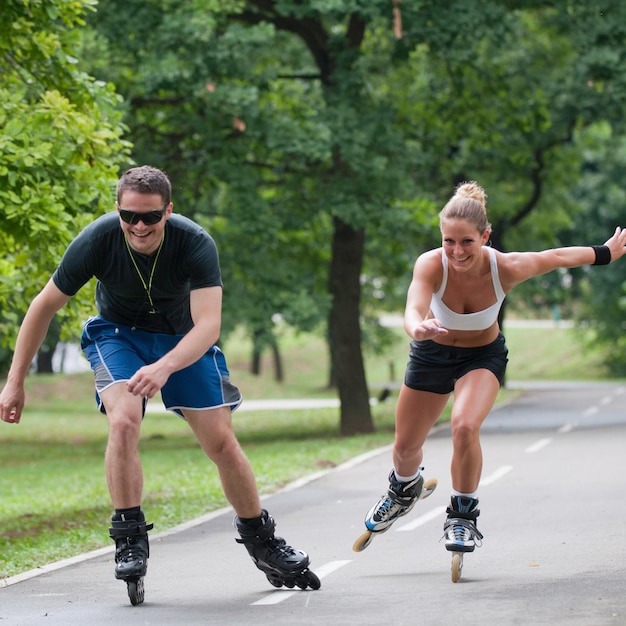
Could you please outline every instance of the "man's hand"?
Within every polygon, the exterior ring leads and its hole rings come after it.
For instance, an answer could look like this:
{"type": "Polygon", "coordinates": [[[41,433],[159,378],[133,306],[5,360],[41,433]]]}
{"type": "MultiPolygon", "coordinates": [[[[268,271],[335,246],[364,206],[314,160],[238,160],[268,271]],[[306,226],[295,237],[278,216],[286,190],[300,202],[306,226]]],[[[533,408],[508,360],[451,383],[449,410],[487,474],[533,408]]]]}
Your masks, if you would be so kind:
{"type": "Polygon", "coordinates": [[[159,361],[152,364],[142,367],[131,377],[127,384],[127,388],[129,392],[136,396],[150,398],[154,397],[168,380],[170,373],[159,361]]]}
{"type": "Polygon", "coordinates": [[[0,419],[8,423],[19,423],[21,418],[22,411],[25,403],[25,393],[23,385],[17,385],[7,382],[4,388],[0,394],[0,419]]]}

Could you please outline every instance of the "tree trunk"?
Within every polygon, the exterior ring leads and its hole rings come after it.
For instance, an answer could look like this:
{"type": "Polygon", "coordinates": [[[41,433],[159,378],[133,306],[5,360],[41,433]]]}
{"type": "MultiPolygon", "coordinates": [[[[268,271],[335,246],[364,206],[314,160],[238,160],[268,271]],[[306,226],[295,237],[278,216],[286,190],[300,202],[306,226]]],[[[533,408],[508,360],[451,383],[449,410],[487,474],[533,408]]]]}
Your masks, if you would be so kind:
{"type": "Polygon", "coordinates": [[[49,374],[53,373],[53,368],[52,364],[53,358],[60,340],[61,330],[60,323],[57,316],[54,316],[50,324],[45,338],[37,354],[36,363],[36,374],[49,374]]]}
{"type": "Polygon", "coordinates": [[[338,386],[337,383],[337,379],[334,365],[333,364],[332,358],[331,343],[329,338],[327,342],[329,354],[331,355],[328,371],[327,390],[336,390],[338,386]]]}
{"type": "Polygon", "coordinates": [[[261,372],[261,366],[262,348],[260,338],[262,331],[256,330],[253,333],[253,344],[251,366],[251,375],[259,376],[261,372]]]}
{"type": "Polygon", "coordinates": [[[355,230],[335,216],[332,249],[332,257],[329,272],[329,290],[332,300],[328,323],[332,364],[335,374],[340,402],[340,433],[345,436],[360,433],[370,433],[374,431],[361,347],[360,310],[360,281],[364,252],[364,229],[355,230]]]}
{"type": "Polygon", "coordinates": [[[284,372],[282,360],[282,356],[280,352],[279,346],[273,333],[265,330],[255,330],[253,334],[253,346],[251,368],[252,375],[261,375],[262,355],[266,347],[270,347],[272,352],[274,368],[274,375],[276,382],[280,383],[284,382],[284,372]]]}
{"type": "Polygon", "coordinates": [[[279,383],[284,382],[284,372],[282,360],[282,356],[280,352],[279,345],[274,336],[272,336],[272,345],[271,343],[273,357],[274,361],[274,371],[275,381],[279,383]]]}
{"type": "Polygon", "coordinates": [[[36,374],[50,374],[54,373],[53,366],[53,359],[56,349],[55,347],[51,348],[44,344],[38,352],[36,362],[36,374]]]}

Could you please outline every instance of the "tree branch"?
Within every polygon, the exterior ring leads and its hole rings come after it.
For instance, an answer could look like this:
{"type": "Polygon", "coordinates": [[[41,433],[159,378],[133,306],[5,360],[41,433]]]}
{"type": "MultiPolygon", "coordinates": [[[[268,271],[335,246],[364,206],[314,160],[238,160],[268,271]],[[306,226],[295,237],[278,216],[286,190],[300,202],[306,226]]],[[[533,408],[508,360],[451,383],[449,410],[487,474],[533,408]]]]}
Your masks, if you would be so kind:
{"type": "Polygon", "coordinates": [[[329,36],[319,20],[308,18],[297,19],[289,16],[280,15],[276,10],[275,2],[271,0],[253,0],[247,3],[256,6],[257,12],[246,9],[240,13],[232,14],[230,18],[249,24],[257,24],[265,22],[273,24],[277,30],[290,32],[300,37],[311,53],[320,72],[321,81],[325,84],[329,83],[334,70],[334,64],[328,50],[329,36]]]}

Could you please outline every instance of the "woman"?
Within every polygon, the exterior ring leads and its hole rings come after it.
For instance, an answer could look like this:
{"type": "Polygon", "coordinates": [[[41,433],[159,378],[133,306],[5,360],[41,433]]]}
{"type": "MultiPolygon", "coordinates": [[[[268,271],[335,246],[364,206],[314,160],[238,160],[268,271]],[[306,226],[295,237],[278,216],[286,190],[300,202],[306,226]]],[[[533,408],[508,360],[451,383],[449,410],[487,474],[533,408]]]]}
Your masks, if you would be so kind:
{"type": "MultiPolygon", "coordinates": [[[[455,552],[471,552],[483,537],[475,525],[479,513],[477,492],[482,470],[482,455],[479,437],[480,427],[492,408],[505,375],[508,351],[497,320],[504,297],[515,285],[558,268],[569,268],[590,264],[607,264],[625,255],[626,231],[619,227],[603,246],[576,246],[533,252],[502,253],[487,246],[491,232],[486,210],[486,193],[477,183],[462,183],[440,213],[442,247],[422,254],[417,258],[408,292],[403,326],[411,339],[410,358],[396,408],[396,434],[393,449],[393,463],[388,490],[367,514],[365,522],[369,534],[386,531],[397,518],[409,512],[419,497],[428,494],[421,473],[424,441],[446,406],[450,394],[454,392],[451,420],[453,451],[451,464],[452,492],[444,528],[446,549],[455,552]]],[[[365,535],[355,545],[355,550],[363,549],[370,542],[365,535]]]]}

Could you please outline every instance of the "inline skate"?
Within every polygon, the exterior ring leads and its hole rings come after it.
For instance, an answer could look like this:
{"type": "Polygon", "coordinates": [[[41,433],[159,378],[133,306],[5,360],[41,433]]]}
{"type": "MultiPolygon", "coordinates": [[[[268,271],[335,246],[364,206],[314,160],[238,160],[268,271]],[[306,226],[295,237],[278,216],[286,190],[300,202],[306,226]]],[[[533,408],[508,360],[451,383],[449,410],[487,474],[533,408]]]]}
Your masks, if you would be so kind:
{"type": "Polygon", "coordinates": [[[244,545],[257,568],[264,572],[269,582],[275,587],[279,588],[283,586],[290,588],[298,587],[303,590],[308,587],[314,590],[320,589],[321,584],[317,575],[308,568],[310,561],[308,555],[304,552],[288,545],[283,538],[275,536],[275,522],[264,508],[261,517],[261,525],[256,528],[235,516],[234,524],[240,535],[236,542],[244,545]]]}
{"type": "Polygon", "coordinates": [[[452,496],[450,505],[447,509],[448,516],[444,524],[445,548],[452,553],[451,578],[453,583],[460,581],[463,565],[463,558],[465,554],[473,551],[482,545],[483,536],[477,528],[476,521],[480,513],[477,499],[463,496],[452,496]]]}
{"type": "Polygon", "coordinates": [[[109,530],[110,537],[114,540],[116,545],[115,558],[116,563],[115,574],[116,579],[123,580],[127,583],[127,590],[130,601],[133,606],[141,604],[144,600],[144,585],[143,578],[146,574],[149,555],[149,544],[147,531],[153,529],[153,524],[146,524],[144,516],[140,511],[138,520],[115,519],[115,515],[112,520],[112,526],[109,530]]]}
{"type": "Polygon", "coordinates": [[[371,542],[376,534],[386,532],[397,519],[409,513],[415,505],[418,500],[428,497],[435,489],[437,485],[437,479],[431,479],[425,482],[421,472],[414,480],[403,482],[397,480],[394,469],[389,473],[389,486],[387,491],[370,510],[365,517],[365,523],[366,531],[355,542],[352,549],[356,552],[363,551],[371,542]]]}

